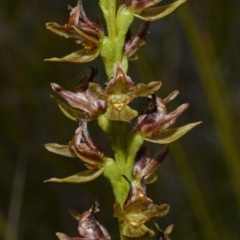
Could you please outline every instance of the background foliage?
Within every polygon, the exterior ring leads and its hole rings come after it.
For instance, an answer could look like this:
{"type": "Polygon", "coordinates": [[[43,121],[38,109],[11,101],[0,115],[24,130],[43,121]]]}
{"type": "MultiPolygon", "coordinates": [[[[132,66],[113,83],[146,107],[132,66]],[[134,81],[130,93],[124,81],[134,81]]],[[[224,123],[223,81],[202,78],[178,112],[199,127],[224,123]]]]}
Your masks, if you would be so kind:
{"type": "MultiPolygon", "coordinates": [[[[240,150],[239,146],[240,92],[239,80],[240,74],[240,7],[239,0],[201,0],[190,0],[171,15],[159,21],[152,22],[146,44],[139,53],[139,60],[130,64],[129,74],[134,81],[148,82],[161,79],[163,85],[158,95],[163,97],[177,88],[181,93],[175,101],[168,106],[170,110],[184,102],[190,102],[190,108],[181,116],[176,125],[202,120],[204,123],[189,133],[176,143],[172,144],[169,155],[159,170],[159,181],[149,187],[149,195],[157,203],[168,203],[171,207],[170,214],[159,221],[161,227],[172,223],[176,224],[172,235],[173,239],[195,240],[206,239],[240,239],[240,150]]],[[[56,239],[54,235],[55,231],[63,231],[72,236],[77,235],[77,222],[68,214],[67,209],[72,208],[80,212],[89,208],[97,196],[101,210],[98,218],[104,222],[114,239],[118,239],[117,223],[113,227],[112,212],[113,197],[107,181],[101,178],[81,186],[71,185],[43,184],[43,180],[53,177],[63,177],[75,173],[77,169],[84,169],[81,163],[74,159],[69,159],[49,153],[42,146],[47,142],[67,143],[71,138],[77,126],[62,115],[53,100],[48,96],[52,94],[49,83],[56,82],[67,89],[73,90],[79,80],[90,72],[89,64],[77,65],[46,63],[42,59],[55,56],[59,57],[79,48],[71,40],[60,38],[45,29],[45,22],[55,21],[63,25],[68,19],[67,3],[73,6],[77,3],[73,0],[17,1],[1,0],[0,13],[0,74],[1,84],[0,95],[1,139],[0,152],[0,238],[5,240],[56,239]]],[[[95,141],[108,152],[108,142],[93,123],[91,130],[95,141]]],[[[98,5],[96,0],[85,1],[86,10],[94,19],[98,11],[98,5]]],[[[99,68],[98,82],[103,83],[107,80],[101,64],[98,59],[93,65],[99,68]]],[[[152,155],[158,150],[159,145],[150,145],[152,155]]],[[[139,108],[145,102],[138,102],[139,108]]],[[[135,27],[140,24],[136,20],[135,27]]]]}

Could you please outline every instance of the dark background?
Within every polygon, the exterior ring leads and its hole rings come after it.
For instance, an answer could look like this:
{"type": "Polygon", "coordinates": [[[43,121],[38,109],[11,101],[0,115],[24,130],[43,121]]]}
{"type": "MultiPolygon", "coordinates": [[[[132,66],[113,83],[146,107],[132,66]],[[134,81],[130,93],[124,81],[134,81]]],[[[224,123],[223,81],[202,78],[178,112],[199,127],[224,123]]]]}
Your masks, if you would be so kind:
{"type": "MultiPolygon", "coordinates": [[[[146,44],[139,52],[139,60],[130,64],[129,74],[135,82],[148,82],[159,79],[164,83],[157,95],[164,97],[171,91],[178,89],[181,93],[174,102],[168,104],[170,111],[185,102],[190,102],[189,109],[179,118],[175,126],[180,126],[187,123],[202,120],[204,123],[170,146],[170,153],[158,171],[159,180],[148,188],[149,196],[156,204],[167,203],[171,205],[171,211],[165,218],[155,220],[164,228],[171,223],[176,224],[171,237],[176,240],[200,240],[240,239],[240,147],[239,143],[240,107],[240,88],[239,84],[240,70],[240,0],[190,0],[168,17],[152,23],[146,44]]],[[[52,93],[49,83],[55,82],[72,91],[81,78],[89,74],[89,64],[75,65],[47,63],[42,59],[56,56],[61,57],[79,48],[71,39],[64,39],[46,30],[45,23],[53,21],[63,24],[67,22],[68,16],[67,4],[74,6],[77,1],[69,0],[20,0],[16,1],[1,0],[0,15],[0,78],[1,82],[0,95],[0,144],[0,240],[56,240],[55,232],[60,231],[72,236],[78,236],[77,223],[69,214],[67,209],[72,208],[81,212],[90,208],[96,196],[99,200],[101,210],[98,215],[99,219],[109,230],[113,239],[118,239],[117,220],[112,218],[113,196],[108,182],[102,177],[92,182],[82,185],[43,184],[43,180],[53,177],[64,177],[80,171],[84,168],[79,160],[66,158],[47,152],[44,148],[44,143],[53,142],[64,144],[70,140],[78,124],[63,116],[54,101],[49,97],[52,93]]],[[[92,124],[91,129],[94,140],[106,150],[109,144],[97,129],[97,124],[92,124]]],[[[96,15],[100,11],[96,0],[85,0],[84,5],[90,16],[95,19],[96,15]]],[[[99,59],[90,64],[98,67],[100,73],[97,80],[100,84],[107,80],[101,63],[99,59]]],[[[146,144],[154,154],[163,146],[146,144]]],[[[136,21],[134,26],[138,26],[140,21],[136,21]]]]}

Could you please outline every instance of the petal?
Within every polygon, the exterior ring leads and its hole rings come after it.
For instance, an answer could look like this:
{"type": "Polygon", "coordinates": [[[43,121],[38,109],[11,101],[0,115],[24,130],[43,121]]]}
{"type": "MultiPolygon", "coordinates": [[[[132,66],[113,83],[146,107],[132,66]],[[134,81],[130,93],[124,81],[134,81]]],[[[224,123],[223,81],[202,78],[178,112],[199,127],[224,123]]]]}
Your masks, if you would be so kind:
{"type": "Polygon", "coordinates": [[[80,36],[81,35],[88,40],[92,42],[97,44],[98,42],[99,44],[99,40],[95,38],[90,35],[87,34],[83,31],[77,27],[73,26],[71,27],[76,30],[77,34],[78,32],[80,36]]]}
{"type": "MultiPolygon", "coordinates": [[[[82,110],[78,109],[76,109],[70,106],[62,101],[58,99],[53,96],[50,96],[57,102],[58,106],[65,116],[66,116],[72,120],[77,121],[79,120],[77,119],[88,119],[90,118],[88,113],[82,110]]],[[[91,120],[94,120],[94,118],[91,118],[91,120]]]]}
{"type": "Polygon", "coordinates": [[[123,94],[127,94],[132,91],[133,91],[134,88],[133,87],[134,84],[131,79],[125,72],[123,65],[119,62],[116,62],[114,65],[114,75],[109,81],[106,87],[106,92],[110,95],[123,94]]]}
{"type": "Polygon", "coordinates": [[[166,146],[158,153],[157,153],[155,157],[148,162],[146,166],[142,171],[142,175],[143,177],[148,176],[154,172],[160,165],[161,164],[168,153],[169,149],[168,146],[166,146]]]}
{"type": "Polygon", "coordinates": [[[166,115],[165,112],[164,105],[161,111],[160,109],[160,105],[158,102],[158,114],[154,113],[146,115],[146,116],[137,127],[140,129],[140,133],[142,137],[149,137],[154,135],[165,129],[166,129],[175,123],[176,119],[187,109],[188,105],[189,104],[183,104],[180,106],[175,110],[166,115]]]}
{"type": "Polygon", "coordinates": [[[153,205],[148,207],[147,209],[143,210],[142,209],[142,213],[146,215],[148,218],[149,219],[153,217],[162,217],[168,214],[170,208],[169,205],[165,204],[163,204],[159,206],[157,205],[153,205]]]}
{"type": "Polygon", "coordinates": [[[63,156],[72,157],[77,157],[77,156],[74,151],[69,148],[69,145],[61,145],[54,143],[47,143],[49,144],[45,144],[45,148],[49,151],[63,156]]]}
{"type": "Polygon", "coordinates": [[[147,238],[154,236],[154,231],[153,231],[147,227],[143,224],[137,227],[132,226],[124,222],[121,231],[122,235],[132,238],[146,237],[147,238]]]}
{"type": "Polygon", "coordinates": [[[138,114],[138,112],[132,109],[127,105],[124,106],[121,110],[121,111],[118,110],[114,107],[110,105],[110,107],[109,105],[105,114],[106,117],[110,120],[117,121],[121,121],[130,122],[132,118],[136,117],[138,114]]]}
{"type": "Polygon", "coordinates": [[[135,39],[129,40],[129,41],[125,43],[125,48],[124,50],[125,54],[128,58],[131,57],[131,60],[135,60],[137,56],[136,54],[135,54],[138,49],[139,48],[145,44],[146,34],[147,36],[149,25],[151,24],[148,22],[143,22],[138,32],[136,37],[133,38],[135,39]]]}
{"type": "Polygon", "coordinates": [[[51,31],[60,36],[67,38],[77,38],[77,39],[79,38],[79,34],[75,31],[67,30],[65,26],[62,26],[54,22],[51,22],[46,24],[46,28],[51,31]]]}
{"type": "Polygon", "coordinates": [[[142,97],[146,96],[151,95],[155,92],[161,87],[162,83],[163,82],[157,81],[153,81],[155,82],[152,82],[148,84],[141,83],[136,85],[134,88],[133,93],[132,93],[128,95],[134,98],[137,97],[142,97]]]}
{"type": "Polygon", "coordinates": [[[97,47],[91,50],[82,49],[78,51],[72,53],[62,58],[56,58],[56,57],[48,59],[45,59],[45,61],[55,62],[59,62],[76,63],[83,63],[93,61],[99,54],[100,50],[101,49],[97,47]]]}
{"type": "Polygon", "coordinates": [[[148,21],[152,21],[157,20],[166,16],[173,12],[176,8],[188,0],[178,0],[171,4],[162,6],[149,8],[145,10],[140,14],[135,14],[133,15],[143,20],[148,21]]]}
{"type": "Polygon", "coordinates": [[[90,82],[89,85],[89,89],[90,93],[94,96],[93,97],[99,100],[106,100],[107,98],[105,90],[98,84],[90,82]]]}
{"type": "Polygon", "coordinates": [[[97,113],[98,109],[98,108],[93,105],[92,102],[90,102],[85,93],[76,93],[69,91],[66,90],[57,84],[55,83],[51,83],[52,89],[57,93],[63,97],[72,107],[80,109],[90,114],[92,114],[97,113]]]}
{"type": "Polygon", "coordinates": [[[85,163],[89,164],[95,167],[98,167],[104,165],[106,158],[99,150],[97,151],[94,150],[89,148],[86,143],[81,143],[81,145],[77,150],[76,147],[72,147],[72,148],[77,156],[79,158],[85,163]]]}
{"type": "Polygon", "coordinates": [[[191,123],[178,128],[175,128],[162,130],[157,134],[156,134],[151,137],[142,137],[147,141],[148,141],[160,144],[168,144],[178,139],[184,135],[186,133],[198,125],[202,123],[203,122],[197,122],[195,123],[191,123]]]}
{"type": "Polygon", "coordinates": [[[164,234],[168,235],[172,232],[174,225],[175,224],[172,224],[170,225],[164,230],[164,234]]]}
{"type": "Polygon", "coordinates": [[[103,167],[95,171],[89,170],[84,171],[73,175],[65,178],[60,179],[56,178],[52,178],[44,181],[44,183],[48,182],[63,183],[74,183],[78,184],[87,182],[91,181],[95,179],[101,175],[105,168],[103,167]]]}
{"type": "Polygon", "coordinates": [[[174,91],[167,96],[167,97],[163,99],[163,101],[165,104],[175,99],[176,97],[179,93],[179,91],[175,90],[177,91],[174,91]]]}

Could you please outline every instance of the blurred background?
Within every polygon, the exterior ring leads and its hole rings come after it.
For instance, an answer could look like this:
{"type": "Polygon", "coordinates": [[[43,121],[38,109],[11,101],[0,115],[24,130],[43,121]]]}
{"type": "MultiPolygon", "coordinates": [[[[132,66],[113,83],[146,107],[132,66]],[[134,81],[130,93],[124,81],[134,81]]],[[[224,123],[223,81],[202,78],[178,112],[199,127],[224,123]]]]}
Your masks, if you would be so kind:
{"type": "MultiPolygon", "coordinates": [[[[181,94],[168,105],[169,112],[184,102],[191,103],[188,109],[178,120],[174,126],[180,126],[187,123],[202,120],[204,123],[170,146],[170,153],[158,171],[159,180],[148,187],[148,194],[157,204],[168,203],[172,208],[166,217],[155,220],[163,229],[172,223],[176,224],[171,239],[180,240],[235,240],[240,239],[240,116],[240,0],[190,0],[172,14],[161,20],[151,23],[146,45],[139,52],[139,60],[130,63],[129,74],[135,82],[149,82],[155,80],[162,80],[163,84],[157,96],[164,97],[173,90],[179,90],[181,94]]],[[[75,65],[52,63],[45,63],[43,59],[53,57],[61,57],[79,48],[72,39],[64,39],[46,30],[45,23],[53,21],[63,25],[67,22],[69,14],[67,3],[74,7],[77,0],[21,0],[15,1],[1,0],[0,17],[0,77],[1,81],[0,100],[0,240],[56,240],[55,232],[63,232],[71,236],[78,236],[77,223],[68,212],[69,207],[80,212],[89,209],[96,197],[100,204],[99,220],[109,229],[113,239],[118,239],[117,220],[112,218],[112,207],[114,199],[108,181],[102,177],[94,181],[83,185],[73,185],[43,184],[44,180],[54,177],[62,178],[85,169],[80,161],[55,155],[45,150],[44,143],[54,142],[62,144],[69,143],[78,124],[64,117],[50,96],[53,92],[50,87],[50,82],[56,82],[66,89],[73,90],[80,79],[90,73],[90,65],[98,67],[99,73],[97,81],[102,84],[107,80],[102,64],[99,59],[89,64],[75,65]]],[[[90,128],[94,140],[108,152],[109,144],[94,122],[90,128]]],[[[96,0],[84,0],[85,11],[94,19],[100,11],[96,0]]],[[[146,144],[154,155],[163,146],[146,144]]],[[[141,21],[136,21],[132,31],[136,31],[141,21]]],[[[155,227],[150,222],[149,227],[155,227]]],[[[171,1],[164,0],[165,4],[171,1]]]]}

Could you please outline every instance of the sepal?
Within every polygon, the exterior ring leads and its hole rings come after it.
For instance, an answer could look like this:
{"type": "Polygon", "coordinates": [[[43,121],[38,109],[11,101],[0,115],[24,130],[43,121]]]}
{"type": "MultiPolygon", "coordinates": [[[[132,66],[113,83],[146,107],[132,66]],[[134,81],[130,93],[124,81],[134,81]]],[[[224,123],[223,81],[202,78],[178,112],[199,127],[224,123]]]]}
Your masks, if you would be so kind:
{"type": "Polygon", "coordinates": [[[45,59],[45,61],[52,62],[57,62],[74,63],[83,63],[90,62],[97,58],[98,54],[99,55],[100,50],[99,48],[95,48],[90,50],[86,49],[82,49],[74,52],[64,57],[60,58],[54,57],[55,58],[45,59]]]}
{"type": "Polygon", "coordinates": [[[44,181],[44,183],[50,182],[59,183],[74,183],[76,184],[85,183],[93,180],[100,176],[103,172],[105,168],[103,167],[99,169],[94,171],[92,170],[88,170],[81,172],[78,173],[65,178],[60,179],[58,178],[52,178],[44,181]]]}
{"type": "Polygon", "coordinates": [[[152,142],[160,144],[168,144],[174,141],[175,141],[181,137],[189,131],[203,122],[200,121],[198,122],[192,123],[185,125],[181,127],[175,128],[166,129],[162,130],[158,133],[149,137],[142,137],[147,141],[152,142]]]}

